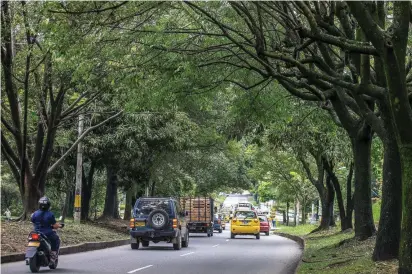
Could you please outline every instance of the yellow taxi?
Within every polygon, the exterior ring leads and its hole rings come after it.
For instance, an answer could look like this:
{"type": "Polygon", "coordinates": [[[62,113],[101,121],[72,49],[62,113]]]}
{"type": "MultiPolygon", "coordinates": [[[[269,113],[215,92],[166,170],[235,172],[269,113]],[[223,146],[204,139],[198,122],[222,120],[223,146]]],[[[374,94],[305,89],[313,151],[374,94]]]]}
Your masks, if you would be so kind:
{"type": "Polygon", "coordinates": [[[257,238],[255,239],[260,239],[260,222],[258,217],[255,211],[249,210],[251,211],[236,211],[232,219],[231,224],[231,238],[234,239],[236,235],[253,235],[257,238]]]}

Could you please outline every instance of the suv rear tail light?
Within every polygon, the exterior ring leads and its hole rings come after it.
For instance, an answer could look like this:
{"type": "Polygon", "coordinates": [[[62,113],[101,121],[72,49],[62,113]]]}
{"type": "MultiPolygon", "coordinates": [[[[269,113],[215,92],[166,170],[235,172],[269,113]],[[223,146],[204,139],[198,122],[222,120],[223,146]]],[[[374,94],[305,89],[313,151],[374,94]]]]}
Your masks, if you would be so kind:
{"type": "Polygon", "coordinates": [[[134,228],[135,226],[135,219],[133,218],[131,219],[130,220],[130,228],[134,228]]]}
{"type": "Polygon", "coordinates": [[[173,219],[173,223],[171,224],[173,224],[173,228],[177,228],[177,219],[173,219]]]}

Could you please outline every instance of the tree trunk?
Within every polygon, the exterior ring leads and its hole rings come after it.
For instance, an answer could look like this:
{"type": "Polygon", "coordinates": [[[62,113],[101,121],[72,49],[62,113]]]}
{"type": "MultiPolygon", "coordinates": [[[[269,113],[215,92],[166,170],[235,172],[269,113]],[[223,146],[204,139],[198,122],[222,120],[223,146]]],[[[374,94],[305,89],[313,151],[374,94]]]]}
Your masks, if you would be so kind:
{"type": "Polygon", "coordinates": [[[92,196],[93,180],[95,168],[95,162],[92,161],[91,164],[88,176],[86,178],[85,172],[83,167],[82,170],[82,177],[83,175],[82,182],[82,189],[81,208],[81,220],[85,220],[89,219],[90,203],[91,198],[92,196]]]}
{"type": "Polygon", "coordinates": [[[66,219],[69,207],[71,191],[67,191],[65,196],[65,200],[61,215],[62,217],[61,222],[64,223],[65,219],[66,219]]]}
{"type": "Polygon", "coordinates": [[[286,216],[286,212],[287,211],[283,210],[283,224],[286,224],[287,221],[286,216]]]}
{"type": "Polygon", "coordinates": [[[405,147],[399,146],[399,151],[401,156],[402,168],[403,195],[402,200],[403,204],[402,213],[401,234],[400,243],[399,266],[399,274],[408,274],[412,273],[412,214],[412,172],[412,142],[405,147]]]}
{"type": "Polygon", "coordinates": [[[125,210],[123,219],[125,220],[129,220],[131,217],[132,202],[133,192],[134,189],[133,186],[129,186],[131,187],[127,190],[126,195],[125,210]]]}
{"type": "Polygon", "coordinates": [[[355,237],[360,240],[364,240],[375,234],[376,230],[373,219],[372,211],[371,190],[371,153],[372,133],[370,127],[365,124],[359,131],[357,137],[352,139],[354,158],[354,164],[355,174],[354,181],[355,189],[354,200],[355,222],[355,237]]]}
{"type": "MultiPolygon", "coordinates": [[[[324,165],[327,172],[328,172],[328,176],[330,176],[331,182],[333,186],[334,192],[336,193],[337,203],[338,201],[339,214],[341,221],[341,230],[343,231],[347,229],[346,215],[343,198],[342,195],[340,184],[338,179],[333,171],[332,166],[327,160],[328,159],[324,159],[324,165]]],[[[331,226],[335,226],[334,216],[333,211],[333,205],[331,208],[331,226]]]]}
{"type": "Polygon", "coordinates": [[[26,173],[24,187],[23,199],[24,205],[24,213],[22,217],[23,220],[30,220],[30,215],[38,209],[38,202],[41,197],[41,195],[37,187],[37,183],[35,181],[34,183],[34,178],[30,176],[26,173]]]}
{"type": "Polygon", "coordinates": [[[318,228],[313,231],[325,230],[329,229],[330,221],[330,211],[329,206],[330,204],[325,197],[324,199],[321,199],[321,203],[322,213],[320,224],[318,228]]]}
{"type": "Polygon", "coordinates": [[[382,115],[384,121],[386,126],[387,132],[390,132],[383,141],[384,147],[383,180],[382,190],[381,211],[376,241],[374,251],[372,257],[373,261],[380,261],[393,259],[398,257],[399,253],[399,245],[401,228],[402,210],[402,201],[398,198],[402,196],[402,172],[399,151],[396,138],[391,134],[394,130],[392,123],[387,115],[382,115]]]}
{"type": "Polygon", "coordinates": [[[298,212],[296,211],[298,211],[297,207],[297,203],[295,200],[294,205],[294,226],[297,226],[298,224],[297,220],[297,216],[298,212]]]}
{"type": "Polygon", "coordinates": [[[347,177],[346,188],[346,211],[345,218],[341,222],[345,224],[341,226],[347,229],[351,229],[353,228],[352,219],[354,205],[353,201],[352,186],[352,182],[354,165],[353,162],[350,165],[349,173],[347,177]]]}
{"type": "MultiPolygon", "coordinates": [[[[116,198],[117,196],[117,176],[115,172],[112,167],[110,165],[106,166],[107,174],[107,183],[106,188],[105,203],[104,207],[103,216],[104,217],[114,218],[115,216],[116,198]]],[[[117,207],[116,210],[117,212],[117,207]]]]}
{"type": "Polygon", "coordinates": [[[326,192],[322,198],[321,200],[322,212],[322,216],[320,225],[318,229],[319,230],[326,230],[335,222],[331,220],[332,218],[331,214],[332,212],[334,197],[334,191],[333,187],[331,183],[331,179],[329,175],[326,175],[326,192]]]}
{"type": "Polygon", "coordinates": [[[287,202],[286,211],[286,226],[289,226],[289,202],[287,202]]]}
{"type": "Polygon", "coordinates": [[[69,191],[69,200],[67,212],[67,217],[71,217],[71,219],[74,215],[74,208],[75,194],[75,190],[73,187],[73,189],[69,191]]]}
{"type": "Polygon", "coordinates": [[[153,181],[151,187],[150,196],[153,197],[154,197],[155,193],[155,191],[156,181],[153,181]]]}
{"type": "Polygon", "coordinates": [[[306,211],[307,203],[306,199],[303,199],[302,204],[302,224],[305,225],[306,223],[306,211]]]}
{"type": "Polygon", "coordinates": [[[115,200],[114,211],[113,218],[118,219],[120,219],[119,202],[120,203],[118,198],[118,194],[116,190],[115,200]]]}

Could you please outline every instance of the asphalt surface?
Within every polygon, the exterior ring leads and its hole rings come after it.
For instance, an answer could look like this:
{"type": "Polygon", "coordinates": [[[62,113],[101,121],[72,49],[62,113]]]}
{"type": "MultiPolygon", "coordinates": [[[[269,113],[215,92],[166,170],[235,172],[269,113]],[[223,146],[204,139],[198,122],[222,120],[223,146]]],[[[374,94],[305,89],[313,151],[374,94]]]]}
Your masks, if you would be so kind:
{"type": "MultiPolygon", "coordinates": [[[[154,274],[208,274],[213,273],[232,274],[244,274],[248,273],[259,274],[282,274],[295,273],[302,251],[296,242],[275,235],[267,236],[261,235],[260,241],[251,236],[238,236],[234,239],[230,239],[230,233],[228,227],[220,234],[215,232],[213,237],[208,238],[205,234],[191,234],[189,246],[178,251],[173,250],[172,245],[162,242],[157,244],[151,243],[147,249],[141,247],[137,250],[132,250],[129,245],[106,249],[60,256],[58,268],[52,271],[47,268],[41,268],[40,273],[113,273],[130,274],[134,273],[141,274],[149,273],[154,274]]],[[[1,273],[30,273],[29,267],[23,261],[1,265],[1,273]]]]}

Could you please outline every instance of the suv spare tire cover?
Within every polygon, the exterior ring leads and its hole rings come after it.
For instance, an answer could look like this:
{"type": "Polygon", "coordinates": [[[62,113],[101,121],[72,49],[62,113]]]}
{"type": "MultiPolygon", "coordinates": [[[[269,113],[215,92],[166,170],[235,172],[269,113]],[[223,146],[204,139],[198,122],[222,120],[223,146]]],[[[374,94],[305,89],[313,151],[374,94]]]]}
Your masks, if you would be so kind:
{"type": "Polygon", "coordinates": [[[154,210],[149,214],[148,219],[147,221],[149,226],[156,230],[158,230],[162,229],[169,224],[169,217],[167,212],[161,209],[157,209],[155,210],[154,210]]]}

